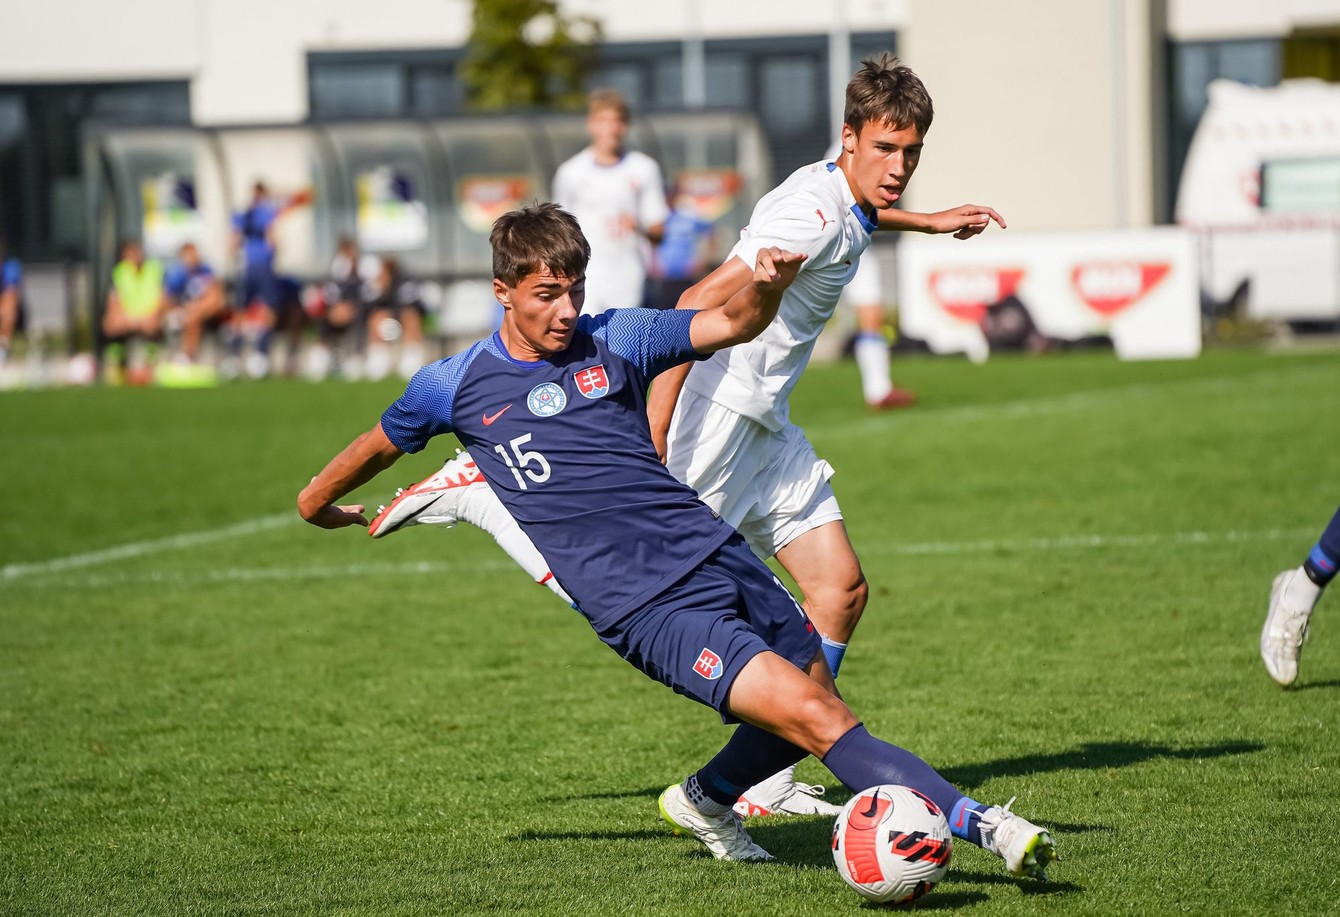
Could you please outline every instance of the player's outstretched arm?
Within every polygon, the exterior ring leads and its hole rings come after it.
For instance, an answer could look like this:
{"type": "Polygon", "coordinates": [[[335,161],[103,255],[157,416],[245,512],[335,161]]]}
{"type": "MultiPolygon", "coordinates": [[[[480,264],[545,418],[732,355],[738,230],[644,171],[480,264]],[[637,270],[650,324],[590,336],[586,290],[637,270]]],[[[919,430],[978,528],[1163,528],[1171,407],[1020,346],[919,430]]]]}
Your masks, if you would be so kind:
{"type": "Polygon", "coordinates": [[[753,339],[765,329],[775,316],[783,292],[794,280],[807,256],[775,247],[759,249],[750,281],[723,303],[700,311],[693,318],[690,327],[690,339],[693,347],[701,355],[753,339]]]}
{"type": "MultiPolygon", "coordinates": [[[[739,258],[733,256],[683,293],[675,308],[699,310],[714,308],[725,303],[734,295],[746,287],[753,280],[753,271],[750,265],[739,258]]],[[[692,364],[684,363],[665,371],[655,378],[648,396],[647,413],[653,442],[662,461],[666,459],[669,426],[681,391],[692,364]]]]}
{"type": "Polygon", "coordinates": [[[354,525],[369,526],[369,520],[363,516],[364,505],[336,505],[337,500],[368,481],[393,464],[404,453],[389,440],[379,422],[374,428],[358,437],[327,464],[300,493],[297,502],[299,512],[303,519],[316,526],[331,529],[354,525]]]}
{"type": "Polygon", "coordinates": [[[880,230],[912,231],[933,234],[953,233],[957,239],[967,239],[982,233],[993,220],[1003,229],[1007,227],[1004,219],[992,208],[980,205],[966,204],[952,209],[931,213],[918,213],[888,208],[878,211],[878,222],[880,230]]]}

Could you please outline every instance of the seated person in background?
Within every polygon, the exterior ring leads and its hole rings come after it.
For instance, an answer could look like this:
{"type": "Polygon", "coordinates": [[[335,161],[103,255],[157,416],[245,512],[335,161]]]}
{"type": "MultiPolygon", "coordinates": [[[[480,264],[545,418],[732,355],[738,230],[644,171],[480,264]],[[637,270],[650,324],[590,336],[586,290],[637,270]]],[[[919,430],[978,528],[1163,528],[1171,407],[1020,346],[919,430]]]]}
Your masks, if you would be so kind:
{"type": "Polygon", "coordinates": [[[365,291],[370,285],[367,278],[380,268],[376,256],[362,255],[355,240],[346,236],[339,240],[327,280],[322,286],[317,308],[308,315],[319,324],[319,341],[307,351],[306,375],[313,380],[325,378],[337,363],[336,355],[343,341],[347,350],[356,347],[358,342],[348,340],[356,335],[364,311],[365,291]]]}
{"type": "Polygon", "coordinates": [[[367,377],[374,380],[385,378],[391,372],[391,345],[398,339],[401,343],[398,371],[407,380],[426,362],[422,320],[426,310],[420,298],[417,284],[405,277],[396,259],[386,258],[381,261],[379,274],[370,286],[367,307],[367,377]]]}
{"type": "Polygon", "coordinates": [[[161,263],[153,259],[146,259],[140,241],[129,239],[121,244],[118,262],[112,271],[112,288],[109,292],[102,323],[102,332],[107,346],[104,358],[110,380],[114,383],[121,381],[123,371],[130,384],[148,384],[151,374],[150,362],[138,348],[132,348],[130,363],[127,367],[127,345],[139,343],[151,345],[161,339],[164,310],[163,281],[164,275],[161,263]]]}
{"type": "Polygon", "coordinates": [[[228,312],[221,285],[210,267],[202,260],[195,244],[188,242],[180,248],[178,260],[167,272],[164,281],[164,290],[167,300],[169,322],[180,326],[181,333],[179,357],[185,362],[194,363],[198,361],[202,332],[207,325],[219,322],[228,312]]]}
{"type": "Polygon", "coordinates": [[[23,329],[22,267],[18,259],[7,256],[5,241],[0,237],[0,369],[4,368],[14,334],[23,329]]]}

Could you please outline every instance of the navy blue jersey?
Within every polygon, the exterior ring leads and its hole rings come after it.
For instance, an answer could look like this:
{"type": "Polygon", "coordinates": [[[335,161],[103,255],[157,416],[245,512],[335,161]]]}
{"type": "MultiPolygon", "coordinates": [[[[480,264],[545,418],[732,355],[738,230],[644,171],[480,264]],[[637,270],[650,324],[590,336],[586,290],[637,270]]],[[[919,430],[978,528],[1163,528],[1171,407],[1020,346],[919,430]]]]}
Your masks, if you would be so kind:
{"type": "Polygon", "coordinates": [[[423,367],[411,381],[404,395],[386,410],[380,423],[391,442],[405,452],[419,452],[434,435],[451,431],[467,446],[487,481],[548,562],[557,579],[595,625],[617,622],[697,566],[734,532],[667,471],[654,452],[645,411],[647,381],[669,367],[699,357],[689,342],[690,310],[621,309],[579,319],[569,348],[536,363],[511,359],[497,333],[460,354],[423,367]]]}

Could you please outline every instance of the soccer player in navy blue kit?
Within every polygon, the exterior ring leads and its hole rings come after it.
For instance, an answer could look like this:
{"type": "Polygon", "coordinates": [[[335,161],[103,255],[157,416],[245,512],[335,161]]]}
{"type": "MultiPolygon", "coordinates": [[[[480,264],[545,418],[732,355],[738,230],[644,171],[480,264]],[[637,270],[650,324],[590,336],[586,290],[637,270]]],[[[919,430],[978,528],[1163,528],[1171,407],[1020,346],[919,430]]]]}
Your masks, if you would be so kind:
{"type": "Polygon", "coordinates": [[[1340,566],[1340,508],[1335,514],[1301,566],[1278,573],[1273,582],[1267,616],[1261,635],[1260,646],[1261,656],[1269,674],[1280,685],[1287,687],[1293,684],[1297,677],[1302,644],[1307,636],[1310,617],[1321,594],[1335,577],[1340,566]]]}
{"type": "Polygon", "coordinates": [[[325,529],[368,524],[361,505],[339,506],[337,500],[440,433],[453,432],[471,449],[484,476],[542,554],[601,640],[650,677],[742,724],[709,764],[661,794],[660,812],[677,830],[693,834],[720,859],[771,859],[750,838],[732,807],[745,788],[812,753],[854,792],[884,783],[909,785],[944,810],[954,834],[1000,855],[1011,873],[1041,877],[1056,853],[1049,833],[1001,806],[985,806],[965,796],[914,754],[871,736],[838,696],[818,635],[801,608],[741,537],[664,468],[652,443],[644,406],[647,382],[666,368],[757,336],[775,316],[781,293],[794,280],[804,256],[771,247],[758,251],[752,280],[727,300],[700,310],[615,309],[598,316],[580,316],[589,248],[573,216],[549,203],[505,214],[492,232],[494,292],[505,311],[501,330],[463,352],[423,368],[375,426],[344,449],[301,491],[297,506],[304,519],[325,529]]]}

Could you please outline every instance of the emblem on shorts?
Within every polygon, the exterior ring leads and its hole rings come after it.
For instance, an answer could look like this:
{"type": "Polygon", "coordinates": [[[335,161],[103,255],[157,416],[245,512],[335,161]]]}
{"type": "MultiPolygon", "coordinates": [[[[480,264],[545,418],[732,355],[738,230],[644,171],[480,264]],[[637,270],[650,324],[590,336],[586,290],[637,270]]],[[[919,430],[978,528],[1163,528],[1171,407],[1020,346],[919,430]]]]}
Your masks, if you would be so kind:
{"type": "Polygon", "coordinates": [[[549,417],[558,414],[567,406],[567,396],[558,384],[551,382],[547,382],[536,386],[529,393],[527,399],[527,405],[532,414],[542,417],[549,417]]]}
{"type": "Polygon", "coordinates": [[[701,652],[693,667],[695,672],[709,681],[718,679],[723,675],[724,667],[721,658],[708,648],[704,648],[701,652]]]}
{"type": "Polygon", "coordinates": [[[609,381],[603,363],[578,371],[574,374],[574,379],[581,394],[588,399],[596,399],[604,397],[609,391],[609,381]]]}

